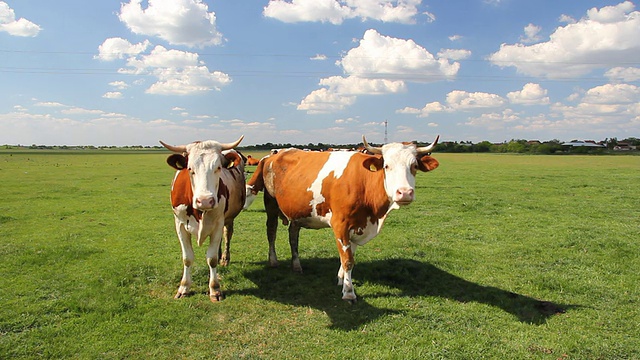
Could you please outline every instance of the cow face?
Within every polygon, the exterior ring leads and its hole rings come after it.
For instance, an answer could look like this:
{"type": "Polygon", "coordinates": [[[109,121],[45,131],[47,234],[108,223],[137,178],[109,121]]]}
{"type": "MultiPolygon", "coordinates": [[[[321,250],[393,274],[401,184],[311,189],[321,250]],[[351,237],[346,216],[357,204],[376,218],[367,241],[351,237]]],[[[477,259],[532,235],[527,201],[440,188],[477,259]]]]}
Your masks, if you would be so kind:
{"type": "Polygon", "coordinates": [[[242,139],[242,136],[239,140],[231,144],[223,144],[213,141],[194,142],[185,146],[175,147],[161,143],[170,150],[180,153],[172,155],[167,159],[168,164],[179,170],[186,170],[189,174],[193,194],[192,207],[198,210],[205,211],[214,209],[219,205],[220,199],[220,194],[225,192],[220,188],[225,186],[221,179],[221,173],[224,168],[234,165],[237,161],[241,161],[238,155],[234,152],[223,156],[223,150],[227,150],[237,146],[242,139]]]}
{"type": "Polygon", "coordinates": [[[415,178],[418,170],[423,171],[430,171],[438,167],[439,164],[437,160],[429,156],[430,151],[435,147],[438,139],[430,146],[425,148],[417,148],[415,144],[409,143],[393,143],[387,144],[379,148],[370,147],[362,137],[368,150],[373,153],[381,154],[383,158],[379,158],[375,161],[372,160],[364,165],[372,171],[384,170],[384,187],[388,197],[397,205],[406,205],[411,203],[415,198],[415,178]]]}

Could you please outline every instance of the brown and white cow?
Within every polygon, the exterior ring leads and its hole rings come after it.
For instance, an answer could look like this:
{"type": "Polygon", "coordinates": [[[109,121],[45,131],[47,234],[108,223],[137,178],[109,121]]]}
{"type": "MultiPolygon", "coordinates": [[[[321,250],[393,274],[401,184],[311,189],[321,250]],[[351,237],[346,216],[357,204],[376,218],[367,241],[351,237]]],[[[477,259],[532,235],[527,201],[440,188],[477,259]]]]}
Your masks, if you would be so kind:
{"type": "Polygon", "coordinates": [[[351,273],[354,266],[354,256],[357,246],[364,245],[379,233],[386,217],[390,211],[411,203],[415,197],[415,177],[418,170],[425,172],[438,168],[439,162],[429,155],[437,143],[439,136],[430,146],[418,148],[414,143],[390,143],[379,148],[370,146],[363,135],[363,144],[372,155],[355,152],[307,152],[295,149],[287,149],[262,159],[247,184],[247,207],[259,191],[264,191],[264,201],[267,214],[267,236],[269,243],[269,261],[272,266],[277,266],[277,258],[274,245],[279,216],[289,227],[289,237],[294,271],[302,271],[298,255],[298,240],[300,227],[315,229],[332,227],[340,257],[341,265],[338,274],[338,285],[342,285],[342,299],[352,302],[356,300],[351,273]]]}
{"type": "Polygon", "coordinates": [[[253,155],[247,155],[247,158],[246,165],[254,166],[258,164],[260,160],[253,157],[251,156],[253,155]]]}
{"type": "Polygon", "coordinates": [[[245,186],[244,161],[239,153],[233,150],[242,140],[242,135],[236,142],[224,144],[212,140],[192,143],[180,146],[168,145],[161,141],[163,146],[175,153],[167,158],[167,163],[177,170],[171,189],[171,203],[173,208],[176,231],[181,244],[183,264],[183,275],[175,298],[180,298],[188,295],[192,284],[191,269],[194,262],[194,253],[191,238],[195,234],[199,247],[209,238],[209,245],[205,256],[210,269],[209,293],[211,301],[216,302],[223,298],[217,273],[217,268],[221,247],[221,238],[225,237],[225,253],[221,257],[220,265],[226,265],[229,260],[229,246],[233,231],[233,221],[241,210],[245,200],[245,186]]]}

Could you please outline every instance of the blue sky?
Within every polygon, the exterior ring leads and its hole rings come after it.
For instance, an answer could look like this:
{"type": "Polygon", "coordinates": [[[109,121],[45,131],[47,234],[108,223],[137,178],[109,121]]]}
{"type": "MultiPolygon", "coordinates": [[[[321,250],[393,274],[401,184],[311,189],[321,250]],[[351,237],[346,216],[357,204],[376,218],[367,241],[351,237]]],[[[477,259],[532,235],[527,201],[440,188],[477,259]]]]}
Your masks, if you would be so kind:
{"type": "Polygon", "coordinates": [[[640,11],[629,1],[580,1],[456,0],[452,1],[314,0],[188,0],[58,1],[0,0],[0,144],[91,145],[156,145],[159,140],[175,144],[207,139],[229,142],[245,134],[244,145],[267,143],[358,143],[363,133],[372,143],[384,141],[384,121],[388,120],[388,141],[431,141],[437,135],[449,141],[501,141],[513,139],[565,140],[640,137],[640,11]]]}

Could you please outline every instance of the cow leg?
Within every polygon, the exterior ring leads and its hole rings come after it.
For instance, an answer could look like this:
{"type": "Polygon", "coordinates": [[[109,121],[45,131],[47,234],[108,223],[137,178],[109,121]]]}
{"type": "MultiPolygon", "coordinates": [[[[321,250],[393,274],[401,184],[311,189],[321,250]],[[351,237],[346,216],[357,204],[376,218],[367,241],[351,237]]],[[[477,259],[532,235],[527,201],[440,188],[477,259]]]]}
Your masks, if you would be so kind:
{"type": "Polygon", "coordinates": [[[217,302],[223,300],[224,296],[220,288],[220,284],[217,272],[218,258],[223,230],[223,221],[220,221],[219,225],[214,227],[214,230],[210,237],[210,242],[206,253],[207,261],[210,270],[209,291],[210,300],[213,302],[217,302]]]}
{"type": "Polygon", "coordinates": [[[301,273],[303,272],[300,262],[298,251],[299,236],[300,230],[300,226],[294,221],[292,221],[289,226],[288,230],[289,234],[289,240],[291,252],[292,260],[292,267],[294,272],[301,273]]]}
{"type": "Polygon", "coordinates": [[[354,255],[357,245],[350,242],[348,235],[344,239],[337,237],[336,240],[340,256],[341,264],[338,274],[338,285],[342,285],[342,299],[354,303],[357,298],[354,289],[351,274],[355,264],[354,259],[354,255]]]}
{"type": "Polygon", "coordinates": [[[190,287],[192,283],[191,274],[191,269],[195,258],[191,240],[191,235],[182,223],[177,218],[175,219],[176,231],[181,245],[183,266],[183,275],[177,292],[175,296],[176,299],[189,295],[190,287]]]}
{"type": "Polygon", "coordinates": [[[266,227],[267,237],[269,245],[269,254],[268,252],[269,265],[272,267],[277,267],[279,264],[277,258],[275,247],[275,243],[276,239],[278,223],[278,216],[280,211],[276,200],[272,197],[265,191],[264,194],[264,201],[265,209],[267,214],[266,227]]]}
{"type": "Polygon", "coordinates": [[[233,235],[233,221],[231,223],[225,226],[223,234],[224,246],[224,252],[222,249],[222,243],[219,252],[219,259],[220,257],[219,266],[228,266],[230,262],[230,245],[231,239],[233,235]]]}

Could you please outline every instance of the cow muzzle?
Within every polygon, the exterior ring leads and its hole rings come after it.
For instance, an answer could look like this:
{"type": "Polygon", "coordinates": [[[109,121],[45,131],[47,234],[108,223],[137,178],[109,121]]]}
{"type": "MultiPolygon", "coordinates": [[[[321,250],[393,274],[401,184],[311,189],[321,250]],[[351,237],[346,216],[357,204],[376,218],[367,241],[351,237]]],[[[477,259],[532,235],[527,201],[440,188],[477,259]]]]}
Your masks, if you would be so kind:
{"type": "Polygon", "coordinates": [[[194,199],[194,203],[193,205],[195,209],[202,211],[210,210],[214,208],[216,205],[216,200],[214,196],[199,196],[195,198],[194,199]]]}
{"type": "Polygon", "coordinates": [[[407,205],[414,201],[414,189],[410,187],[404,187],[402,188],[398,188],[395,192],[393,199],[393,201],[400,205],[407,205]]]}

